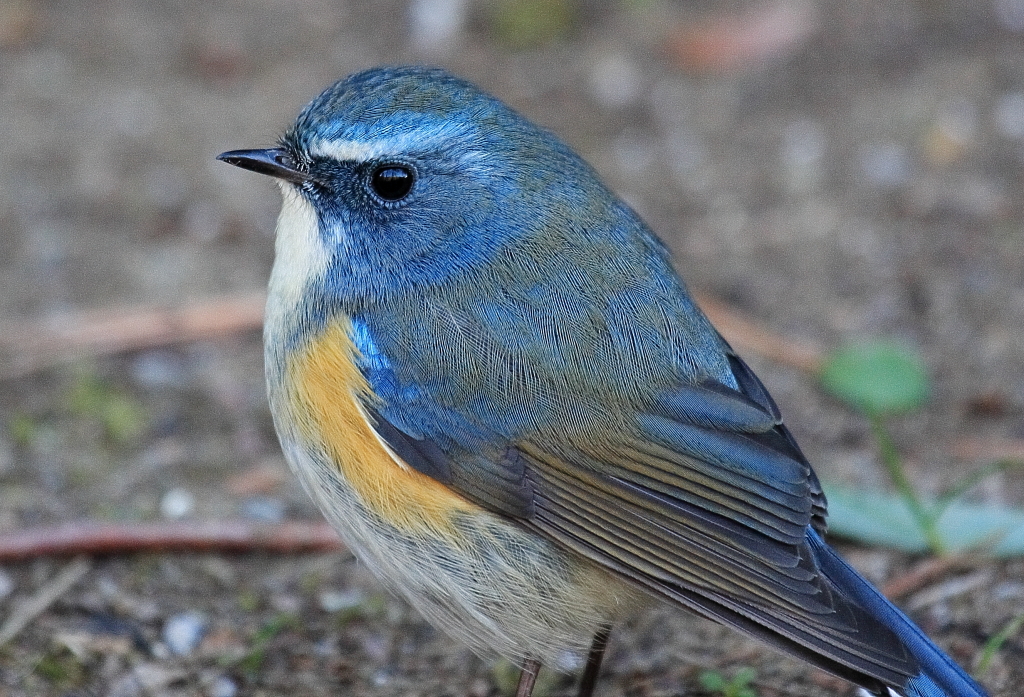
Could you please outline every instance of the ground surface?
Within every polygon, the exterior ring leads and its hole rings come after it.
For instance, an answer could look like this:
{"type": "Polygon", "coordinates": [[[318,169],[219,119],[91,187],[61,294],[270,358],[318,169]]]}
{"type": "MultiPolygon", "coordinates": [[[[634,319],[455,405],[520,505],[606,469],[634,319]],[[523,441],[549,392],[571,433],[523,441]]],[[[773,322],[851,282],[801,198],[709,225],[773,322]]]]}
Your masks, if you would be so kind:
{"type": "MultiPolygon", "coordinates": [[[[732,69],[714,69],[719,44],[695,50],[688,32],[731,11],[756,25],[743,3],[571,2],[567,25],[523,48],[486,2],[475,5],[446,45],[433,45],[402,2],[94,2],[0,1],[0,322],[60,321],[72,312],[137,302],[179,303],[261,289],[269,271],[277,194],[270,183],[213,161],[223,149],[269,145],[306,100],[339,76],[380,62],[440,62],[494,92],[574,145],[670,244],[688,283],[786,335],[830,346],[861,337],[894,336],[921,349],[936,383],[927,410],[893,425],[916,482],[932,492],[982,461],[953,455],[962,438],[1024,439],[1024,7],[1018,2],[829,2],[803,4],[774,31],[779,52],[756,51],[732,69]]],[[[174,555],[119,556],[91,561],[71,590],[0,650],[0,695],[493,695],[501,688],[503,671],[445,640],[404,604],[385,597],[363,568],[346,555],[174,555]],[[183,626],[182,656],[168,650],[168,627],[183,626]]],[[[284,469],[263,398],[259,334],[253,333],[91,360],[0,381],[0,531],[79,519],[148,520],[177,514],[186,518],[315,519],[317,513],[284,469]]],[[[758,695],[847,695],[848,687],[726,630],[667,609],[655,609],[614,634],[599,695],[699,695],[698,671],[753,666],[758,695]]],[[[982,644],[1024,610],[1024,562],[980,562],[933,583],[903,602],[917,621],[965,666],[974,670],[982,644]]],[[[824,480],[884,487],[868,428],[795,369],[750,356],[824,480]]],[[[0,618],[67,567],[68,560],[42,559],[0,566],[0,618]]],[[[1006,643],[982,680],[999,696],[1023,694],[1024,642],[1019,634],[1006,643]]],[[[853,563],[878,583],[897,576],[919,560],[889,552],[844,546],[853,563]]],[[[973,492],[981,501],[1024,504],[1024,476],[1002,474],[973,492]]],[[[569,694],[566,681],[546,685],[549,694],[569,694]]]]}

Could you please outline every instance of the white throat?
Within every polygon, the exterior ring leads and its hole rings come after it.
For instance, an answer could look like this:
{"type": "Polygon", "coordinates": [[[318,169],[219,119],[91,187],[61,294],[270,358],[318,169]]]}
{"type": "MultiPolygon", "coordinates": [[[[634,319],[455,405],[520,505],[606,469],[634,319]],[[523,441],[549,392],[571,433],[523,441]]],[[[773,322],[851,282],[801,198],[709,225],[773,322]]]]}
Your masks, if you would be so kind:
{"type": "Polygon", "coordinates": [[[273,268],[270,272],[270,282],[267,297],[264,332],[268,345],[285,338],[288,332],[288,319],[293,316],[302,301],[309,279],[323,276],[327,269],[328,255],[313,208],[292,185],[286,182],[279,182],[284,200],[278,220],[278,230],[274,244],[273,268]]]}
{"type": "Polygon", "coordinates": [[[275,259],[269,282],[269,292],[266,321],[269,329],[277,328],[284,319],[300,305],[308,280],[324,275],[328,262],[328,253],[319,232],[317,215],[308,201],[289,183],[279,182],[283,197],[283,202],[276,229],[275,259]]]}

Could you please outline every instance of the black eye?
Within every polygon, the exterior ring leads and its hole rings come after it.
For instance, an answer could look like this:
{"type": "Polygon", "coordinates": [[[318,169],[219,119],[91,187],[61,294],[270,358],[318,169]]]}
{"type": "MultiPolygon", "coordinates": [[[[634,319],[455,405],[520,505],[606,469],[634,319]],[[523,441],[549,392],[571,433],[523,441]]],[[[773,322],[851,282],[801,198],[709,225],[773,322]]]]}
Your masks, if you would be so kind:
{"type": "Polygon", "coordinates": [[[414,182],[414,176],[411,168],[405,165],[389,164],[376,168],[371,175],[370,184],[375,194],[386,201],[399,201],[409,194],[414,182]]]}

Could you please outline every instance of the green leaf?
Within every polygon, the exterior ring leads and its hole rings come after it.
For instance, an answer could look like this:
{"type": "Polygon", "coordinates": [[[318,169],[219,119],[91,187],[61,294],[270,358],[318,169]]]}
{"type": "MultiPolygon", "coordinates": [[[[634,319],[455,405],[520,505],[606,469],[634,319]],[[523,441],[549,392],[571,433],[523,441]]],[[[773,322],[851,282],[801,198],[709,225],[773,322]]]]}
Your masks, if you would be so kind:
{"type": "MultiPolygon", "coordinates": [[[[829,484],[824,487],[828,498],[828,520],[830,534],[840,536],[866,544],[888,547],[916,553],[930,552],[928,541],[906,501],[900,496],[881,491],[855,488],[829,484]]],[[[956,500],[947,504],[937,522],[936,531],[947,554],[975,550],[999,557],[1024,556],[1024,509],[977,504],[956,500]]]]}
{"type": "Polygon", "coordinates": [[[756,676],[756,671],[751,667],[743,667],[738,670],[733,678],[733,682],[738,685],[747,685],[755,680],[756,676]]]}
{"type": "Polygon", "coordinates": [[[714,692],[721,692],[726,687],[726,682],[723,676],[718,671],[705,671],[700,674],[699,679],[702,686],[707,690],[714,692]]]}
{"type": "Polygon", "coordinates": [[[839,348],[827,357],[819,377],[824,388],[838,398],[871,416],[886,416],[910,411],[920,406],[926,398],[929,390],[929,381],[923,361],[917,352],[893,342],[877,341],[839,348]]]}

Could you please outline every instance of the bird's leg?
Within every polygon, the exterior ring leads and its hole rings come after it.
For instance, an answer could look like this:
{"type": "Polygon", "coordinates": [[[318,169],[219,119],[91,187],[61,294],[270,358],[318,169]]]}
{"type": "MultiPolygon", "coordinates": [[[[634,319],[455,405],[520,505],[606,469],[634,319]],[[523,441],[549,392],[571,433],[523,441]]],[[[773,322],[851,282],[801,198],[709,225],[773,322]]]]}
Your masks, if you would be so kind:
{"type": "Polygon", "coordinates": [[[586,664],[580,683],[578,691],[578,697],[591,697],[598,677],[605,650],[608,642],[611,629],[611,625],[603,625],[598,629],[593,638],[586,664]]]}
{"type": "Polygon", "coordinates": [[[532,659],[527,659],[524,664],[521,671],[515,695],[515,697],[531,697],[532,692],[541,666],[539,661],[532,659]]]}

